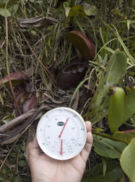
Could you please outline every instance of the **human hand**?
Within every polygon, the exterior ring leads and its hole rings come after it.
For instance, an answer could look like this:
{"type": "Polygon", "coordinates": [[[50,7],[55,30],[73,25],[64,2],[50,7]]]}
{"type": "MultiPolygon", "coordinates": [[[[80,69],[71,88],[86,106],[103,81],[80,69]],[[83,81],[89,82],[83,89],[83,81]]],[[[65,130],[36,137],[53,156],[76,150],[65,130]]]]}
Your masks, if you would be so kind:
{"type": "Polygon", "coordinates": [[[40,149],[36,138],[31,142],[29,143],[27,147],[28,153],[28,157],[31,173],[32,182],[80,182],[82,178],[86,165],[87,160],[89,156],[89,154],[91,150],[93,139],[91,131],[91,124],[90,122],[86,122],[87,134],[87,138],[85,146],[79,155],[71,159],[63,161],[56,160],[51,158],[42,152],[40,149]]]}

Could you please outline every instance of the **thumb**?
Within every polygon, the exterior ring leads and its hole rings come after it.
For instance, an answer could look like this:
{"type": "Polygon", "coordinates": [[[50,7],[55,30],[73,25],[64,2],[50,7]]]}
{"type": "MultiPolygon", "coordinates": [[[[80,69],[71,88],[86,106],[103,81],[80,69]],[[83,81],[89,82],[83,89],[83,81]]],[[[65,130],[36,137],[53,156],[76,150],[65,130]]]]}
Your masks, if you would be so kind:
{"type": "Polygon", "coordinates": [[[31,159],[38,158],[41,153],[38,143],[36,137],[32,140],[34,141],[29,142],[26,147],[25,153],[25,157],[28,163],[28,165],[31,159]]]}

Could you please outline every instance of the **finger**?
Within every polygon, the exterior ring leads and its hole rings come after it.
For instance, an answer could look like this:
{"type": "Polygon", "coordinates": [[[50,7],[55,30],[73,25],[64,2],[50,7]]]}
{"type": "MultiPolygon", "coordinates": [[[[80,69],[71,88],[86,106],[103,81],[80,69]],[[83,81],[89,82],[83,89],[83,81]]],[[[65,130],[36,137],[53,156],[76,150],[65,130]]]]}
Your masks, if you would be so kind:
{"type": "Polygon", "coordinates": [[[88,132],[87,134],[87,138],[86,143],[84,147],[84,148],[87,152],[91,151],[88,149],[91,149],[87,146],[92,146],[93,142],[93,137],[91,132],[88,132]]]}
{"type": "Polygon", "coordinates": [[[81,153],[81,155],[84,161],[86,162],[89,156],[91,150],[93,139],[91,132],[88,132],[87,135],[87,141],[84,148],[81,153]]]}
{"type": "Polygon", "coordinates": [[[85,123],[87,132],[91,132],[92,128],[91,122],[90,121],[86,121],[85,123]]]}
{"type": "Polygon", "coordinates": [[[85,146],[81,153],[81,157],[83,158],[84,162],[86,162],[89,156],[92,146],[93,141],[93,137],[91,132],[88,132],[87,134],[87,138],[85,146]]]}
{"type": "Polygon", "coordinates": [[[38,143],[36,137],[35,137],[32,142],[28,143],[27,148],[28,152],[28,156],[32,155],[37,156],[39,156],[41,153],[38,143]]]}

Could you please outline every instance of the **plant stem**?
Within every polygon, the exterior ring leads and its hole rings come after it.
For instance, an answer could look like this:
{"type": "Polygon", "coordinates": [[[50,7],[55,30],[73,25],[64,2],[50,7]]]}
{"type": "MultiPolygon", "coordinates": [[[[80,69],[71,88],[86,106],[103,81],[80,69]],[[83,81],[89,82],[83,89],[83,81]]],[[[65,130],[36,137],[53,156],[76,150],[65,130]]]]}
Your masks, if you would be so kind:
{"type": "Polygon", "coordinates": [[[10,79],[10,72],[8,62],[8,22],[7,17],[5,17],[5,21],[6,35],[6,39],[5,37],[6,41],[6,67],[8,76],[9,84],[13,98],[16,106],[16,108],[19,114],[21,115],[21,111],[17,101],[15,95],[11,80],[10,79]]]}

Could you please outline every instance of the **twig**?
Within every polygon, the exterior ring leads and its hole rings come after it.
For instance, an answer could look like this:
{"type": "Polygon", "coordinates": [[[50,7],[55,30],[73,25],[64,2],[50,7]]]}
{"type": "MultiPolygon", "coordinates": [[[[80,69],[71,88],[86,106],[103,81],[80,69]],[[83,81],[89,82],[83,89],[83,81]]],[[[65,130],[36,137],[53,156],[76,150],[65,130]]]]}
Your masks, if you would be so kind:
{"type": "Polygon", "coordinates": [[[72,106],[73,109],[76,110],[77,110],[79,102],[80,96],[79,89],[78,92],[76,94],[75,100],[72,106]]]}
{"type": "Polygon", "coordinates": [[[18,124],[22,123],[23,121],[29,117],[34,113],[36,109],[33,109],[29,111],[28,112],[23,114],[19,116],[7,123],[2,125],[0,128],[0,132],[3,133],[10,129],[11,128],[17,125],[18,124]]]}
{"type": "Polygon", "coordinates": [[[26,43],[30,50],[36,61],[40,63],[40,64],[44,69],[46,72],[50,77],[55,85],[56,85],[56,82],[53,76],[49,70],[47,68],[41,61],[33,50],[31,46],[23,33],[21,32],[22,35],[26,43]]]}
{"type": "Polygon", "coordinates": [[[52,109],[47,105],[44,105],[40,106],[37,110],[36,108],[33,114],[31,114],[30,118],[26,118],[28,119],[22,123],[22,124],[15,127],[16,128],[10,129],[11,130],[5,132],[4,135],[0,135],[0,145],[9,144],[13,143],[16,140],[21,137],[26,130],[27,132],[27,130],[33,123],[33,122],[41,117],[42,116],[38,114],[42,114],[40,113],[44,110],[48,111],[46,110],[52,109]]]}
{"type": "Polygon", "coordinates": [[[19,116],[7,123],[2,125],[0,128],[0,133],[3,133],[7,131],[11,128],[17,125],[23,123],[21,122],[28,118],[32,116],[35,112],[38,113],[44,109],[49,110],[50,108],[46,105],[41,105],[38,109],[36,108],[37,109],[32,109],[26,113],[23,114],[19,116]]]}
{"type": "Polygon", "coordinates": [[[16,107],[19,114],[21,114],[21,111],[17,101],[15,95],[11,80],[10,79],[10,74],[8,62],[8,24],[7,17],[5,17],[5,21],[6,33],[6,66],[8,77],[10,87],[12,95],[13,96],[16,107]]]}
{"type": "Polygon", "coordinates": [[[46,109],[47,109],[49,108],[45,105],[42,106],[33,113],[34,114],[29,117],[31,118],[27,118],[27,120],[21,124],[22,125],[17,126],[11,130],[4,133],[5,134],[8,136],[0,136],[0,145],[9,144],[13,143],[13,142],[19,138],[21,137],[25,130],[26,131],[29,127],[29,126],[33,124],[33,122],[39,118],[40,117],[39,115],[41,111],[45,108],[46,109]]]}

